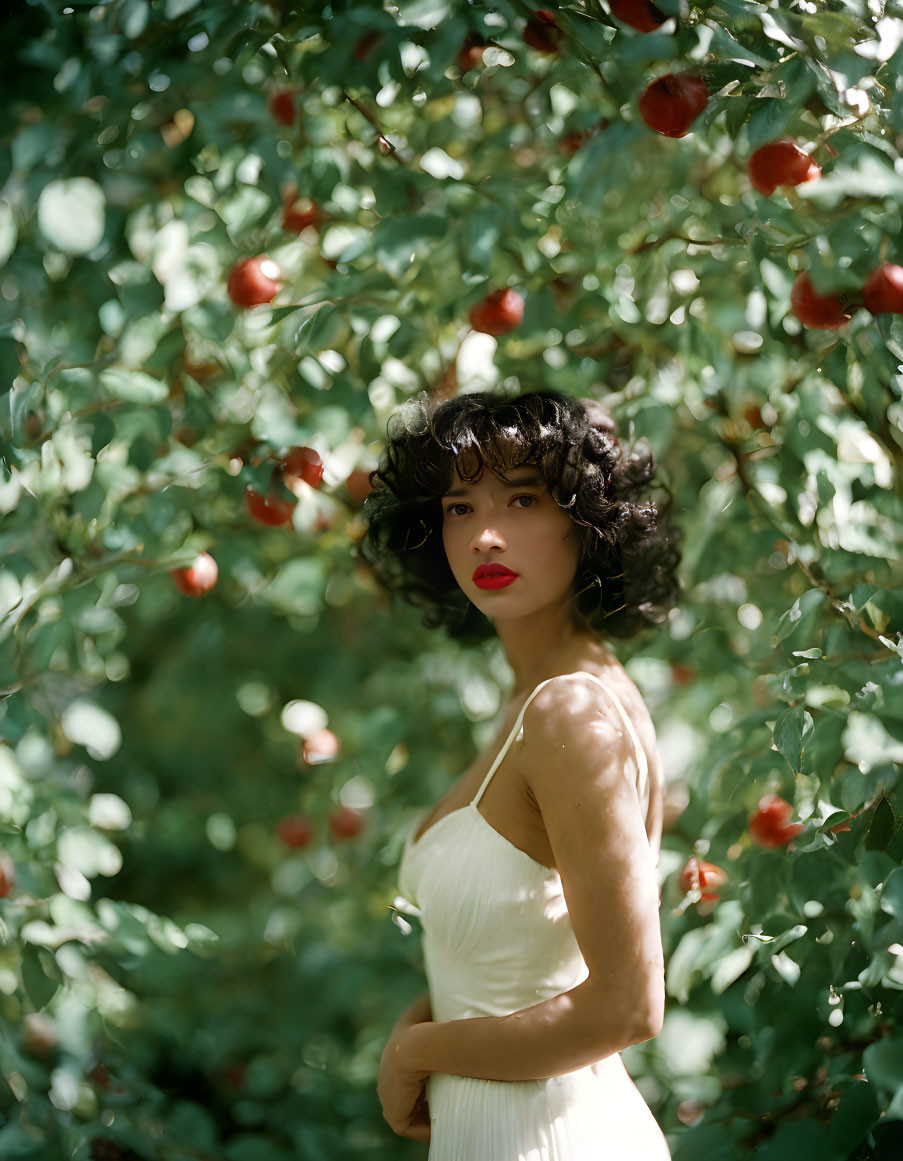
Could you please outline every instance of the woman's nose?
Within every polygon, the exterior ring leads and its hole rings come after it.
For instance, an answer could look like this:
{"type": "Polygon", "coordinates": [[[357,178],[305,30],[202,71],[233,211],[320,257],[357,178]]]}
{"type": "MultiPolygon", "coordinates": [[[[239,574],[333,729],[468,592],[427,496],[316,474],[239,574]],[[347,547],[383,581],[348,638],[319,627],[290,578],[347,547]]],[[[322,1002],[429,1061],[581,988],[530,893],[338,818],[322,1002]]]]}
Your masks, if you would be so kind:
{"type": "Polygon", "coordinates": [[[505,539],[495,520],[487,520],[475,531],[472,540],[472,549],[476,552],[484,552],[488,548],[494,546],[505,547],[505,539]]]}

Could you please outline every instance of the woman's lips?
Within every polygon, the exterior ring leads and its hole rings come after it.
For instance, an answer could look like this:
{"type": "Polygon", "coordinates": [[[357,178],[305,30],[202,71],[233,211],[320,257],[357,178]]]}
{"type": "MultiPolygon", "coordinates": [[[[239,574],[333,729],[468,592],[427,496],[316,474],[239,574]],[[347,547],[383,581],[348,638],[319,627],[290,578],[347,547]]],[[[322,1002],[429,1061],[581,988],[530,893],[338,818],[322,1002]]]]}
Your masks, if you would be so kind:
{"type": "Polygon", "coordinates": [[[475,579],[474,583],[482,589],[500,589],[508,586],[517,578],[515,574],[505,573],[506,574],[484,575],[475,579]]]}
{"type": "Polygon", "coordinates": [[[517,574],[507,569],[495,568],[488,570],[481,570],[479,565],[472,578],[477,587],[484,589],[500,589],[508,586],[517,578],[517,574]]]}

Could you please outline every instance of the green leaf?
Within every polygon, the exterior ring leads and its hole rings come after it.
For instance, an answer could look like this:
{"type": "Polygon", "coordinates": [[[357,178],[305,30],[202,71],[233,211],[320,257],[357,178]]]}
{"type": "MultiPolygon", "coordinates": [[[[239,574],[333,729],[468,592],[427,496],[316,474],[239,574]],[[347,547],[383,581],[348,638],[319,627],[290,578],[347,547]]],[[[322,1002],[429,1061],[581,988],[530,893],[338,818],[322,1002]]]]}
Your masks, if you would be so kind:
{"type": "Polygon", "coordinates": [[[826,599],[826,594],[820,589],[814,588],[808,590],[795,600],[790,609],[783,613],[778,623],[777,629],[772,639],[773,646],[795,632],[799,632],[801,636],[809,633],[815,622],[815,616],[824,606],[826,599]]]}
{"type": "Polygon", "coordinates": [[[12,208],[8,202],[0,199],[0,266],[5,265],[16,246],[17,230],[15,219],[12,208]]]}
{"type": "Polygon", "coordinates": [[[883,909],[903,921],[903,867],[897,867],[890,874],[885,882],[881,897],[881,905],[883,909]]]}
{"type": "Polygon", "coordinates": [[[389,220],[379,223],[373,234],[374,244],[378,260],[383,268],[396,279],[403,276],[417,257],[422,257],[429,251],[429,240],[444,236],[448,228],[448,219],[440,215],[423,213],[407,220],[389,220]]]}
{"type": "Polygon", "coordinates": [[[836,1148],[839,1156],[846,1158],[864,1139],[879,1117],[880,1111],[874,1085],[862,1080],[852,1082],[843,1094],[839,1104],[830,1121],[830,1134],[832,1147],[836,1148]]]}
{"type": "Polygon", "coordinates": [[[814,725],[812,715],[807,711],[799,707],[790,707],[783,711],[776,721],[773,733],[774,743],[786,760],[795,774],[800,773],[805,743],[812,733],[814,725]]]}
{"type": "Polygon", "coordinates": [[[169,394],[169,388],[166,384],[143,372],[108,369],[99,374],[98,381],[110,398],[127,400],[136,403],[158,403],[166,399],[169,394]]]}
{"type": "Polygon", "coordinates": [[[54,996],[63,982],[63,975],[52,952],[45,948],[37,948],[26,944],[22,950],[21,970],[23,985],[31,1002],[37,1010],[44,1008],[54,996]]]}
{"type": "Polygon", "coordinates": [[[865,846],[867,850],[884,851],[890,843],[897,829],[897,822],[894,811],[885,793],[882,793],[871,813],[865,837],[865,846]]]}
{"type": "Polygon", "coordinates": [[[863,1053],[863,1067],[867,1080],[892,1099],[903,1090],[903,1036],[898,1033],[885,1037],[869,1045],[863,1053]]]}
{"type": "Polygon", "coordinates": [[[732,950],[719,961],[711,977],[711,988],[713,993],[717,995],[723,992],[747,970],[756,954],[756,949],[752,944],[748,943],[732,950]]]}
{"type": "Polygon", "coordinates": [[[42,233],[51,244],[68,254],[79,255],[88,253],[101,243],[105,229],[105,196],[102,188],[91,178],[82,177],[54,181],[43,188],[38,201],[37,221],[42,233]]]}

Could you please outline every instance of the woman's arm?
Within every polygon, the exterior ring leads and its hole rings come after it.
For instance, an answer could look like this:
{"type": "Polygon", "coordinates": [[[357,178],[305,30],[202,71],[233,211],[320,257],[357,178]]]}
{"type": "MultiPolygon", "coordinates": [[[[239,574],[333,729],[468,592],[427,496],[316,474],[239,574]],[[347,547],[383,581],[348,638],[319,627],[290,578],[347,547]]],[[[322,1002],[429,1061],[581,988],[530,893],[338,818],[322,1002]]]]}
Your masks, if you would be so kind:
{"type": "Polygon", "coordinates": [[[626,775],[632,745],[597,695],[579,676],[550,683],[536,697],[524,717],[524,746],[520,756],[527,782],[541,812],[561,880],[571,924],[589,976],[570,991],[505,1016],[453,1020],[414,1026],[406,1031],[401,1053],[414,1069],[485,1079],[514,1081],[549,1078],[582,1068],[659,1033],[664,1011],[664,966],[659,918],[659,892],[635,785],[626,775]]]}
{"type": "Polygon", "coordinates": [[[404,1035],[403,1055],[407,1065],[417,1072],[439,1072],[488,1080],[515,1081],[551,1078],[582,1068],[657,1034],[660,1028],[604,999],[589,979],[568,992],[503,1017],[486,1017],[412,1024],[404,1035]],[[600,1010],[607,1011],[606,1020],[600,1021],[600,1010]],[[600,1022],[605,1031],[600,1035],[600,1022]]]}
{"type": "Polygon", "coordinates": [[[432,1020],[432,1013],[430,995],[428,991],[423,993],[401,1014],[396,1022],[396,1026],[404,1024],[409,1025],[432,1020]]]}

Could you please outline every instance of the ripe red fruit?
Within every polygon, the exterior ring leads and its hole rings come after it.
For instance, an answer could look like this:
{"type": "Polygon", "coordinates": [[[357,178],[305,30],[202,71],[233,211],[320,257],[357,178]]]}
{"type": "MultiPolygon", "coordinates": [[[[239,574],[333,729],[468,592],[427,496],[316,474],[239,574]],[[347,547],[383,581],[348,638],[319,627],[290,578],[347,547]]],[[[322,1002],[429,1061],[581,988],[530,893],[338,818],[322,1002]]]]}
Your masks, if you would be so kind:
{"type": "Polygon", "coordinates": [[[817,295],[808,274],[803,271],[795,280],[790,295],[791,313],[801,321],[806,327],[818,329],[836,329],[844,325],[849,321],[845,309],[851,301],[850,296],[847,292],[822,296],[817,295]]]}
{"type": "Polygon", "coordinates": [[[363,35],[356,44],[353,51],[355,58],[362,61],[368,56],[371,50],[375,45],[384,35],[380,32],[371,30],[363,35]]]}
{"type": "Polygon", "coordinates": [[[482,65],[482,54],[487,45],[481,41],[475,34],[469,34],[465,39],[458,53],[456,60],[457,65],[462,73],[469,71],[482,65]]]}
{"type": "Polygon", "coordinates": [[[790,824],[788,821],[792,813],[792,806],[780,796],[771,794],[760,799],[757,809],[750,815],[749,828],[752,839],[760,846],[769,850],[786,844],[806,828],[800,823],[790,824]]]}
{"type": "Polygon", "coordinates": [[[355,837],[364,829],[364,818],[359,812],[347,807],[340,807],[332,812],[328,818],[328,824],[330,831],[336,838],[347,839],[355,837]]]}
{"type": "Polygon", "coordinates": [[[312,447],[293,447],[280,462],[283,479],[289,488],[298,480],[302,480],[313,488],[317,488],[321,485],[324,472],[324,466],[320,456],[312,447]]]}
{"type": "Polygon", "coordinates": [[[561,31],[553,12],[547,9],[540,9],[527,21],[523,34],[523,38],[526,43],[538,51],[549,54],[558,52],[561,31]]]}
{"type": "Polygon", "coordinates": [[[884,313],[903,314],[903,267],[886,262],[879,265],[871,274],[862,288],[863,303],[868,311],[874,315],[884,313]]]}
{"type": "Polygon", "coordinates": [[[472,328],[476,331],[498,337],[518,327],[523,319],[524,298],[512,289],[500,289],[492,292],[470,309],[468,317],[472,328]]]}
{"type": "Polygon", "coordinates": [[[574,154],[581,146],[589,135],[589,130],[580,131],[576,130],[563,135],[559,140],[559,148],[564,152],[570,154],[574,154]]]}
{"type": "Polygon", "coordinates": [[[275,826],[275,833],[286,846],[295,849],[308,845],[314,836],[314,828],[309,819],[302,814],[294,813],[282,818],[275,826]]]}
{"type": "Polygon", "coordinates": [[[622,22],[638,31],[646,33],[654,31],[658,27],[666,20],[666,16],[649,0],[609,0],[609,5],[612,15],[622,22]]]}
{"type": "Polygon", "coordinates": [[[5,851],[0,851],[0,898],[8,896],[12,890],[15,884],[15,866],[10,856],[5,851]]]}
{"type": "Polygon", "coordinates": [[[277,123],[287,126],[292,126],[295,120],[294,91],[289,88],[283,88],[273,92],[268,99],[268,105],[271,115],[277,123]]]}
{"type": "Polygon", "coordinates": [[[759,147],[750,156],[747,166],[748,176],[753,187],[764,196],[771,196],[778,187],[786,185],[795,186],[819,177],[822,169],[813,158],[788,138],[783,138],[759,147]]]}
{"type": "Polygon", "coordinates": [[[120,1147],[114,1142],[108,1138],[102,1137],[96,1137],[90,1140],[90,1155],[91,1161],[124,1161],[124,1155],[120,1147]]]}
{"type": "Polygon", "coordinates": [[[249,486],[245,490],[245,499],[247,511],[253,519],[265,525],[276,526],[290,522],[295,504],[273,494],[264,496],[249,486]]]}
{"type": "Polygon", "coordinates": [[[294,233],[300,233],[309,226],[316,224],[319,217],[319,210],[316,204],[309,198],[302,198],[293,203],[286,203],[284,207],[282,225],[284,230],[294,233]]]}
{"type": "Polygon", "coordinates": [[[696,858],[691,856],[681,871],[679,882],[680,889],[685,893],[694,890],[701,890],[701,901],[709,902],[718,900],[718,894],[713,888],[724,886],[728,880],[727,873],[719,866],[696,858]]]}
{"type": "Polygon", "coordinates": [[[239,260],[233,267],[228,280],[227,291],[233,302],[242,307],[250,307],[270,302],[282,287],[280,270],[276,262],[264,255],[260,255],[239,260]]]}
{"type": "Polygon", "coordinates": [[[218,567],[213,557],[204,551],[197,556],[192,565],[185,568],[170,570],[175,587],[185,595],[192,597],[203,596],[216,585],[218,577],[218,567]]]}
{"type": "Polygon", "coordinates": [[[335,734],[327,728],[322,728],[305,739],[302,750],[304,761],[310,765],[317,764],[334,760],[338,755],[340,748],[339,740],[335,734]]]}
{"type": "Polygon", "coordinates": [[[687,135],[691,124],[708,103],[708,90],[701,77],[689,72],[667,74],[649,83],[638,100],[638,108],[641,118],[648,127],[668,137],[679,138],[687,135]]]}
{"type": "Polygon", "coordinates": [[[353,502],[361,504],[373,490],[369,480],[370,472],[364,469],[356,468],[350,473],[345,482],[347,491],[353,502]]]}

